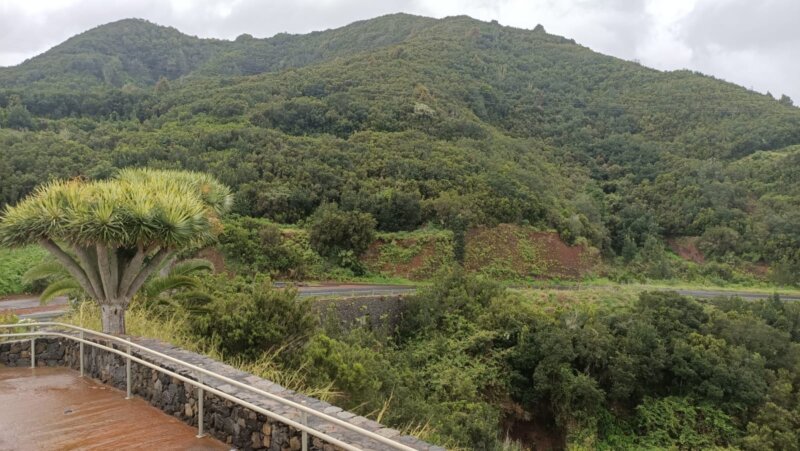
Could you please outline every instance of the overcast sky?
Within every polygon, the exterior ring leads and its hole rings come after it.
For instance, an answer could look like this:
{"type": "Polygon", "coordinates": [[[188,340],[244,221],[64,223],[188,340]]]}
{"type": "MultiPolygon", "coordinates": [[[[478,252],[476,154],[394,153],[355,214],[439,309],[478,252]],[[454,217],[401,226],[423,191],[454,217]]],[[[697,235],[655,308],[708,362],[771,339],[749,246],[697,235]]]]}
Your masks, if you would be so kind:
{"type": "Polygon", "coordinates": [[[342,26],[354,21],[396,12],[404,12],[435,17],[464,14],[483,20],[496,20],[505,25],[531,29],[540,22],[548,32],[565,36],[600,52],[631,60],[659,69],[687,69],[697,70],[763,92],[770,91],[777,97],[785,93],[800,102],[800,0],[128,0],[0,0],[0,65],[15,65],[89,28],[118,19],[136,17],[171,26],[191,35],[232,39],[245,32],[258,37],[268,37],[280,32],[300,33],[342,26]]]}

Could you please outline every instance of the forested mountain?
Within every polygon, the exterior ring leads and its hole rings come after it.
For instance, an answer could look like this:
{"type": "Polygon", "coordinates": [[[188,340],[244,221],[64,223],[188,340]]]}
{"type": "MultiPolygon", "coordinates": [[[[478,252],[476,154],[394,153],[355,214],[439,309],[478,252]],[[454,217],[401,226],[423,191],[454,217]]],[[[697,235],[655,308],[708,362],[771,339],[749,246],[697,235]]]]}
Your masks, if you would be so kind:
{"type": "Polygon", "coordinates": [[[65,84],[74,89],[91,89],[102,83],[119,88],[127,82],[142,83],[155,83],[160,77],[177,78],[186,75],[195,70],[224,45],[222,41],[203,40],[185,35],[173,28],[161,27],[142,20],[127,19],[98,27],[71,38],[43,54],[26,61],[17,67],[2,69],[0,76],[4,87],[26,87],[53,84],[65,84]]]}
{"type": "Polygon", "coordinates": [[[397,43],[436,21],[429,19],[402,15],[355,23],[339,29],[300,35],[281,34],[269,39],[256,39],[244,33],[234,41],[203,39],[183,34],[174,28],[159,26],[140,19],[127,19],[100,26],[72,38],[43,54],[26,61],[17,67],[0,69],[0,80],[4,87],[70,83],[73,88],[94,88],[98,85],[122,86],[127,83],[144,85],[156,83],[161,77],[173,79],[192,74],[209,76],[226,75],[248,75],[307,65],[323,59],[333,58],[397,43]]]}
{"type": "MultiPolygon", "coordinates": [[[[237,191],[237,212],[284,222],[301,222],[325,202],[371,213],[383,231],[412,230],[427,223],[450,229],[510,222],[555,229],[569,242],[582,241],[631,263],[644,254],[651,263],[662,258],[665,238],[696,236],[706,257],[730,264],[770,264],[791,281],[800,265],[800,173],[800,111],[785,98],[780,101],[713,78],[689,71],[661,72],[597,53],[539,27],[528,31],[458,16],[439,20],[399,14],[363,21],[335,30],[257,40],[245,34],[233,41],[199,39],[140,20],[124,20],[92,29],[18,66],[0,70],[0,203],[14,203],[41,182],[52,177],[103,177],[124,166],[180,167],[211,172],[237,191]]],[[[653,276],[668,276],[668,268],[650,265],[653,276]]]]}

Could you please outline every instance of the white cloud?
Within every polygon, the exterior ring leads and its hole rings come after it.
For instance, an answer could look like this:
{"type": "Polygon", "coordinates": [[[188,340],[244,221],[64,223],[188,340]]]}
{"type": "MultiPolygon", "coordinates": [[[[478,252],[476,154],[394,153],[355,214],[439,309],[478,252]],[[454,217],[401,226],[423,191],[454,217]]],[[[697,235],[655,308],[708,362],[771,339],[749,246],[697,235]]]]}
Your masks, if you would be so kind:
{"type": "Polygon", "coordinates": [[[698,0],[677,0],[669,1],[649,0],[646,5],[646,11],[651,20],[652,25],[641,41],[636,46],[635,57],[644,64],[655,68],[665,70],[689,67],[694,53],[691,47],[685,44],[681,38],[680,22],[692,13],[698,0]]]}

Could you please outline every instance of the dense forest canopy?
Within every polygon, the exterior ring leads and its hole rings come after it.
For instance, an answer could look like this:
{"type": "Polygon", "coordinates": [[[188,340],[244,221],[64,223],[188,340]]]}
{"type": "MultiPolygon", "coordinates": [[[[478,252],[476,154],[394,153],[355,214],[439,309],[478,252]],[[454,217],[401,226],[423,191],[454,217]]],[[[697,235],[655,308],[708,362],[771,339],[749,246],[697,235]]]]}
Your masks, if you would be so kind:
{"type": "Polygon", "coordinates": [[[0,70],[0,205],[16,203],[42,181],[59,177],[109,177],[118,168],[136,166],[207,171],[236,190],[236,213],[290,223],[306,220],[322,204],[337,203],[342,209],[371,213],[381,231],[412,230],[426,224],[452,229],[513,222],[556,230],[568,242],[582,241],[628,261],[674,237],[695,236],[709,259],[779,265],[795,282],[800,259],[800,112],[786,96],[779,100],[700,74],[686,71],[662,72],[600,54],[542,29],[523,30],[461,17],[434,19],[398,14],[304,35],[278,35],[265,40],[243,35],[233,41],[201,39],[140,20],[124,20],[93,29],[17,66],[0,70]]]}

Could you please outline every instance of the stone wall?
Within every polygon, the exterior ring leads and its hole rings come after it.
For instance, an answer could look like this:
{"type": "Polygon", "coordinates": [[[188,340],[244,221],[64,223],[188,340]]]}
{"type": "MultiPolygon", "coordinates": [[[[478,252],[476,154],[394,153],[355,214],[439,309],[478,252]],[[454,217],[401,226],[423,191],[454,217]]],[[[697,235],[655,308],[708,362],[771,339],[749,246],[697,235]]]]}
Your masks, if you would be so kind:
{"type": "MultiPolygon", "coordinates": [[[[237,449],[246,450],[292,451],[301,449],[301,436],[300,431],[206,391],[204,398],[204,431],[237,449]]],[[[316,399],[302,395],[204,356],[186,351],[154,340],[136,339],[135,343],[298,403],[420,450],[444,451],[444,448],[433,446],[410,436],[401,436],[398,431],[316,399]]],[[[132,361],[131,367],[133,395],[147,400],[150,404],[196,428],[198,422],[197,389],[189,384],[132,361]]],[[[86,375],[124,391],[126,390],[126,358],[86,345],[84,349],[84,369],[86,375]]],[[[63,338],[38,338],[35,349],[37,366],[65,366],[79,370],[79,343],[63,338]]],[[[298,410],[219,381],[203,377],[207,385],[298,422],[302,422],[302,413],[298,410]]],[[[309,415],[308,420],[309,425],[345,442],[366,450],[385,450],[387,446],[321,419],[309,415]]],[[[30,365],[30,340],[0,343],[0,364],[21,367],[30,365]]],[[[134,351],[132,355],[193,380],[198,380],[197,376],[170,362],[134,351]]],[[[309,435],[309,450],[333,451],[337,448],[309,435]]]]}
{"type": "MultiPolygon", "coordinates": [[[[29,339],[24,341],[0,342],[0,364],[9,367],[29,367],[31,363],[30,355],[31,343],[29,339]]],[[[35,346],[36,354],[36,362],[37,366],[65,366],[65,354],[66,348],[60,340],[46,339],[38,339],[35,346]]]]}
{"type": "Polygon", "coordinates": [[[336,321],[340,327],[346,329],[361,326],[365,326],[373,330],[385,328],[392,331],[399,325],[405,306],[405,295],[396,295],[394,296],[377,296],[316,300],[313,305],[321,314],[323,321],[336,321]]]}

